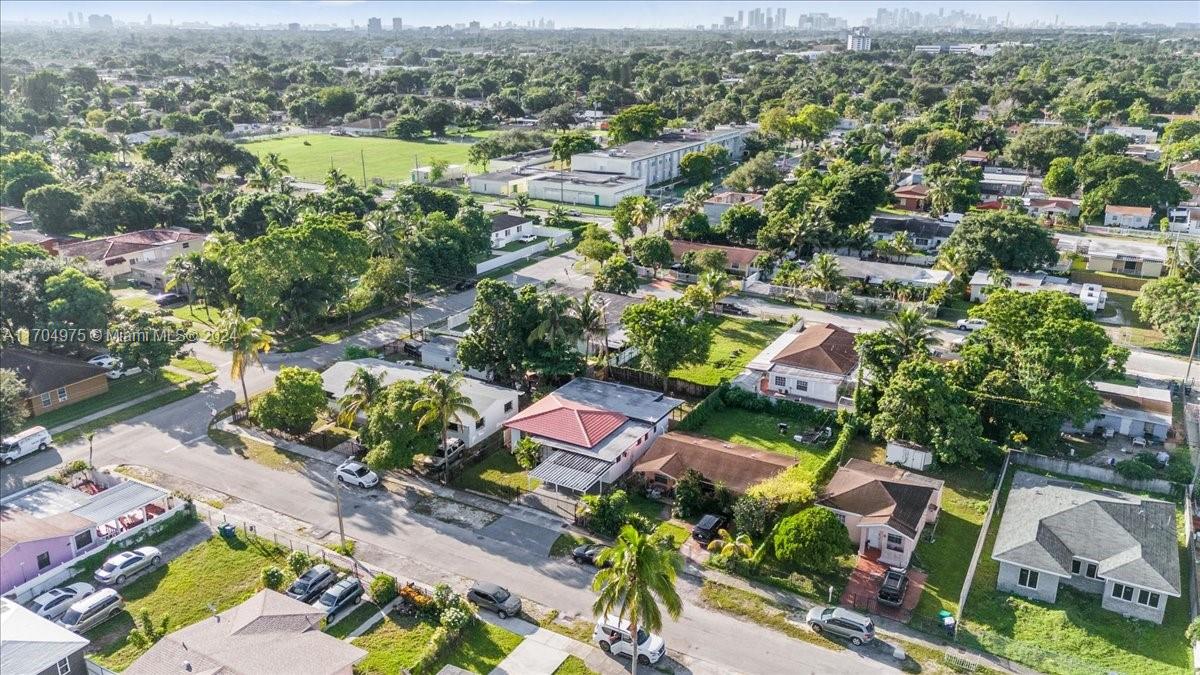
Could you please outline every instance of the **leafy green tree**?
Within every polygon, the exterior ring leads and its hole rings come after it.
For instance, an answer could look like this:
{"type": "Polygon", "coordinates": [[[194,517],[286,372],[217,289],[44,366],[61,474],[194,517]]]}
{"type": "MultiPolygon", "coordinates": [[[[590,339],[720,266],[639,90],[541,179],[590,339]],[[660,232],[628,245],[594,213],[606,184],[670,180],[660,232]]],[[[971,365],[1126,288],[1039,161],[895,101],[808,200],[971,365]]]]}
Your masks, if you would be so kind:
{"type": "Polygon", "coordinates": [[[258,423],[267,428],[280,430],[297,435],[309,432],[317,420],[320,412],[326,409],[326,398],[320,374],[313,370],[297,367],[283,366],[277,375],[274,388],[255,400],[252,407],[252,415],[258,423]]]}
{"type": "Polygon", "coordinates": [[[396,117],[387,127],[386,132],[388,136],[404,140],[411,140],[419,137],[425,133],[425,126],[421,119],[415,115],[409,114],[403,114],[396,117]]]}
{"type": "Polygon", "coordinates": [[[6,205],[21,207],[26,193],[36,188],[56,182],[49,164],[41,156],[28,151],[20,151],[0,156],[0,192],[6,205]]]}
{"type": "Polygon", "coordinates": [[[714,230],[732,243],[745,246],[754,244],[759,230],[766,224],[767,219],[762,211],[751,206],[741,204],[730,207],[722,214],[718,225],[714,230]]]}
{"type": "Polygon", "coordinates": [[[589,223],[585,229],[580,242],[576,248],[577,252],[585,258],[602,263],[612,257],[618,250],[616,244],[612,242],[611,237],[607,231],[601,229],[594,223],[589,223]]]}
{"type": "Polygon", "coordinates": [[[960,157],[966,149],[967,145],[966,137],[960,132],[950,129],[941,129],[929,132],[918,137],[913,147],[914,152],[924,159],[926,163],[948,163],[960,157]]]}
{"type": "Polygon", "coordinates": [[[677,619],[682,612],[682,602],[675,587],[677,570],[681,564],[679,554],[673,549],[662,546],[651,536],[642,534],[627,524],[619,532],[613,545],[598,555],[598,561],[602,567],[593,580],[592,587],[599,594],[591,609],[596,616],[615,615],[619,621],[627,621],[630,633],[636,637],[632,641],[631,672],[636,675],[638,666],[650,663],[647,657],[638,654],[639,631],[653,632],[662,630],[662,604],[670,618],[677,619]]]}
{"type": "Polygon", "coordinates": [[[528,436],[523,436],[513,447],[511,452],[520,467],[525,470],[532,470],[537,464],[540,457],[540,447],[538,443],[528,436]]]}
{"type": "Polygon", "coordinates": [[[966,396],[953,386],[943,366],[926,359],[914,359],[901,363],[885,389],[879,401],[877,413],[872,421],[872,434],[888,440],[904,440],[924,445],[933,451],[941,463],[950,464],[970,462],[978,456],[981,446],[982,429],[979,416],[970,406],[966,396]]]}
{"type": "Polygon", "coordinates": [[[26,261],[33,260],[43,260],[51,257],[49,252],[36,244],[26,243],[14,244],[0,240],[0,272],[11,272],[21,269],[26,261]]]}
{"type": "Polygon", "coordinates": [[[46,308],[47,328],[53,330],[76,329],[87,334],[93,334],[107,327],[108,318],[112,311],[113,299],[105,283],[88,276],[77,269],[68,267],[58,274],[46,279],[43,290],[43,298],[46,308]]]}
{"type": "Polygon", "coordinates": [[[128,367],[137,366],[146,371],[153,371],[168,365],[182,345],[182,341],[172,339],[179,327],[174,321],[137,310],[125,310],[118,315],[117,319],[110,328],[109,352],[120,359],[128,367]]]}
{"type": "Polygon", "coordinates": [[[829,571],[835,568],[838,558],[854,551],[846,528],[832,511],[821,507],[812,506],[782,520],[776,529],[773,538],[774,554],[777,559],[797,569],[820,571],[829,571]]]}
{"type": "Polygon", "coordinates": [[[824,189],[827,204],[826,214],[835,225],[844,227],[864,222],[868,220],[876,208],[888,202],[890,181],[886,173],[876,168],[868,166],[860,166],[839,172],[825,180],[824,189]]]}
{"type": "Polygon", "coordinates": [[[618,145],[637,140],[647,139],[657,136],[665,126],[666,121],[658,107],[652,104],[639,104],[630,106],[620,111],[609,120],[609,140],[611,144],[618,145]]]}
{"type": "Polygon", "coordinates": [[[114,181],[106,183],[98,190],[88,195],[79,210],[79,223],[91,233],[99,235],[107,235],[116,232],[129,232],[153,228],[158,224],[160,216],[158,208],[149,198],[130,187],[114,181]]]}
{"type": "Polygon", "coordinates": [[[614,254],[604,261],[594,278],[594,290],[608,292],[623,295],[627,295],[636,291],[638,287],[637,272],[632,263],[623,254],[614,254]]]}
{"type": "MultiPolygon", "coordinates": [[[[463,415],[477,420],[482,416],[472,405],[471,397],[461,392],[462,374],[456,372],[449,375],[438,373],[428,376],[423,383],[423,394],[413,405],[413,411],[421,415],[417,422],[417,428],[422,429],[427,427],[440,429],[441,448],[443,453],[449,452],[448,437],[450,423],[464,425],[463,415]]],[[[443,484],[448,483],[451,464],[447,455],[444,465],[443,484]]]]}
{"type": "Polygon", "coordinates": [[[1040,269],[1054,264],[1059,257],[1050,233],[1028,216],[1008,211],[974,211],[966,215],[941,248],[939,262],[957,256],[967,274],[972,274],[978,269],[997,266],[1007,270],[1020,271],[1040,269]]]}
{"type": "Polygon", "coordinates": [[[421,121],[433,136],[444,136],[447,127],[457,117],[458,111],[454,105],[443,101],[435,101],[422,109],[419,114],[421,121]]]}
{"type": "Polygon", "coordinates": [[[45,113],[54,112],[62,103],[63,95],[64,79],[59,73],[52,70],[42,69],[33,72],[23,78],[20,83],[20,93],[26,105],[34,111],[45,113]]]}
{"type": "Polygon", "coordinates": [[[1060,157],[1074,158],[1082,151],[1083,140],[1075,130],[1066,126],[1034,126],[1024,126],[1009,142],[1004,152],[1008,159],[1019,166],[1045,173],[1053,159],[1060,157]]]}
{"type": "Polygon", "coordinates": [[[783,177],[775,165],[776,156],[772,152],[763,152],[756,155],[731,172],[724,180],[724,185],[740,192],[746,192],[765,191],[782,181],[783,177]]]}
{"type": "Polygon", "coordinates": [[[147,160],[160,167],[167,166],[174,156],[174,149],[179,144],[179,139],[175,137],[152,137],[144,143],[138,149],[139,153],[147,160]]]}
{"type": "Polygon", "coordinates": [[[1161,278],[1152,280],[1143,286],[1134,304],[1134,309],[1140,319],[1149,323],[1164,334],[1167,341],[1176,346],[1184,347],[1190,344],[1197,323],[1200,319],[1200,281],[1189,281],[1182,276],[1173,274],[1161,278]]]}
{"type": "Polygon", "coordinates": [[[28,388],[25,382],[13,369],[0,369],[0,434],[7,436],[15,432],[27,417],[29,413],[28,407],[25,400],[28,394],[28,388]]]}
{"type": "Polygon", "coordinates": [[[714,172],[714,164],[712,158],[703,152],[691,152],[684,155],[680,161],[680,175],[688,183],[694,185],[710,181],[714,172]]]}
{"type": "Polygon", "coordinates": [[[552,155],[554,159],[565,164],[570,162],[571,156],[596,150],[600,147],[593,136],[585,132],[579,131],[570,131],[557,136],[551,145],[552,155]]]}
{"type": "Polygon", "coordinates": [[[1063,197],[1071,196],[1078,187],[1078,177],[1075,171],[1074,161],[1065,157],[1060,157],[1052,160],[1043,182],[1043,186],[1051,195],[1063,197]]]}
{"type": "Polygon", "coordinates": [[[77,213],[83,202],[83,195],[78,191],[60,184],[49,184],[28,191],[24,197],[24,204],[35,224],[41,231],[50,234],[64,234],[72,232],[77,224],[77,213]]]}
{"type": "Polygon", "coordinates": [[[661,300],[651,297],[644,302],[626,308],[621,317],[621,323],[626,332],[630,345],[638,349],[643,367],[663,378],[665,390],[671,371],[686,364],[703,362],[707,358],[712,341],[712,334],[707,323],[699,320],[694,309],[677,299],[661,300]]]}
{"type": "Polygon", "coordinates": [[[424,390],[420,382],[401,381],[386,387],[375,396],[366,411],[367,421],[363,428],[361,437],[368,450],[365,460],[372,469],[379,471],[411,467],[416,455],[433,456],[437,451],[438,436],[437,430],[429,426],[422,428],[418,425],[421,414],[414,410],[413,405],[424,396],[424,390]]]}
{"type": "Polygon", "coordinates": [[[980,168],[970,166],[963,162],[957,161],[948,166],[937,164],[928,165],[925,170],[929,189],[930,210],[933,215],[940,215],[951,212],[966,212],[979,201],[982,172],[980,168]]]}
{"type": "Polygon", "coordinates": [[[837,115],[827,107],[816,104],[806,104],[791,118],[791,125],[794,135],[802,142],[808,144],[816,143],[822,140],[834,126],[837,122],[837,115]]]}
{"type": "Polygon", "coordinates": [[[497,280],[485,279],[480,281],[476,289],[475,301],[468,319],[469,330],[458,346],[458,357],[464,367],[491,372],[498,382],[509,385],[518,382],[523,374],[529,348],[527,337],[540,322],[537,288],[531,286],[523,287],[519,293],[508,284],[497,280]]]}

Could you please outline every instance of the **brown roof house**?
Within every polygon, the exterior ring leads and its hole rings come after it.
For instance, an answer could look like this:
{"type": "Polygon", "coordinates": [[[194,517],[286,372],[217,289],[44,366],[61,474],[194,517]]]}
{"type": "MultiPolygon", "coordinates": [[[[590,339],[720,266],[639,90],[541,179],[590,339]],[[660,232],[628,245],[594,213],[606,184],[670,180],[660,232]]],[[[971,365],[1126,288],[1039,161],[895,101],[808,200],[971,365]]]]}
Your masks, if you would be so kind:
{"type": "Polygon", "coordinates": [[[31,412],[34,416],[108,392],[108,382],[105,369],[78,360],[57,355],[18,347],[7,347],[0,351],[0,368],[15,371],[28,387],[26,400],[31,412]]]}
{"type": "Polygon", "coordinates": [[[198,251],[202,248],[206,235],[189,231],[183,228],[155,228],[119,234],[107,237],[59,244],[55,246],[57,255],[65,259],[83,258],[88,261],[97,263],[103,275],[110,278],[130,273],[134,264],[169,260],[185,252],[198,251]]]}
{"type": "Polygon", "coordinates": [[[859,358],[854,347],[854,334],[834,324],[813,324],[806,326],[801,322],[780,336],[749,363],[746,372],[735,382],[740,386],[769,396],[792,399],[825,407],[835,407],[842,394],[853,385],[859,358]]]}
{"type": "Polygon", "coordinates": [[[749,487],[775,475],[797,463],[797,458],[730,443],[717,439],[672,431],[659,437],[633,469],[649,482],[672,488],[677,480],[689,469],[697,471],[712,485],[721,484],[737,494],[744,494],[749,487]]]}
{"type": "Polygon", "coordinates": [[[262,590],[243,603],[209,618],[164,636],[124,672],[130,675],[161,675],[167,673],[186,673],[254,675],[274,675],[281,672],[303,672],[310,675],[352,675],[354,665],[368,654],[365,650],[323,632],[320,627],[324,612],[272,590],[262,590]]]}
{"type": "Polygon", "coordinates": [[[877,464],[858,459],[851,459],[836,472],[815,503],[834,512],[847,527],[851,540],[858,543],[858,553],[873,559],[877,551],[879,563],[897,567],[907,567],[924,527],[935,522],[939,514],[943,481],[895,467],[877,464]]]}
{"type": "Polygon", "coordinates": [[[758,250],[749,248],[699,243],[680,240],[671,240],[670,245],[675,262],[681,262],[685,254],[713,250],[725,253],[727,264],[726,270],[739,276],[749,276],[760,269],[754,265],[754,261],[762,253],[758,250]]]}
{"type": "Polygon", "coordinates": [[[928,202],[928,186],[921,184],[917,184],[897,188],[892,192],[899,208],[914,211],[922,211],[927,210],[928,202]]]}

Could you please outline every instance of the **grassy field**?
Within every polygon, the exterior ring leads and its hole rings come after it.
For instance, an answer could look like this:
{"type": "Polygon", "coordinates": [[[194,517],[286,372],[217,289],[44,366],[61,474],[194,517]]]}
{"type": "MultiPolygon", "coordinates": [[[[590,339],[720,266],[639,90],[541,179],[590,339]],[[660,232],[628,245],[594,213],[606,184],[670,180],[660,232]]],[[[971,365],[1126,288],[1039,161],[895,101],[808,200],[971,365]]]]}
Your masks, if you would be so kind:
{"type": "Polygon", "coordinates": [[[694,433],[713,437],[739,444],[796,457],[800,460],[800,466],[809,471],[814,471],[824,459],[829,450],[800,444],[790,436],[801,430],[792,428],[787,435],[780,435],[777,426],[781,420],[778,416],[766,413],[755,413],[733,408],[728,408],[713,415],[699,428],[694,433]]]}
{"type": "Polygon", "coordinates": [[[785,324],[768,321],[753,320],[707,315],[704,320],[713,330],[713,342],[706,362],[698,365],[681,368],[672,372],[670,376],[704,385],[716,385],[723,379],[730,379],[737,375],[750,360],[788,328],[785,324]]]}
{"type": "MultiPolygon", "coordinates": [[[[1045,604],[999,592],[996,587],[999,565],[990,557],[1001,519],[996,516],[992,521],[964,613],[960,640],[970,645],[1018,660],[1043,672],[1068,674],[1093,672],[1154,673],[1181,673],[1191,668],[1190,649],[1184,633],[1189,621],[1188,601],[1189,575],[1183,574],[1183,598],[1168,598],[1163,625],[1128,619],[1100,607],[1101,597],[1060,586],[1056,604],[1045,604]]],[[[1006,480],[997,505],[997,513],[1002,515],[1012,478],[1011,474],[1006,480]]],[[[1181,543],[1181,569],[1189,570],[1189,561],[1181,543]]],[[[1183,516],[1181,512],[1176,522],[1182,534],[1183,516]]]]}
{"type": "Polygon", "coordinates": [[[365,675],[385,674],[390,675],[413,667],[428,648],[430,640],[435,629],[434,624],[417,618],[398,615],[393,613],[360,636],[352,640],[353,644],[367,651],[368,655],[355,667],[355,672],[365,675]]]}
{"type": "Polygon", "coordinates": [[[511,453],[502,449],[494,452],[481,461],[466,468],[452,483],[456,488],[473,490],[505,500],[513,500],[522,493],[538,487],[539,483],[536,479],[529,479],[526,471],[519,466],[511,453]]]}
{"type": "Polygon", "coordinates": [[[399,139],[338,137],[325,134],[312,134],[248,142],[244,144],[245,149],[261,157],[269,153],[277,153],[288,162],[290,174],[301,181],[322,182],[331,167],[336,167],[358,182],[362,180],[364,164],[368,182],[378,178],[387,184],[409,182],[413,166],[426,165],[438,158],[453,164],[465,164],[470,143],[423,141],[403,141],[399,139]]]}
{"type": "Polygon", "coordinates": [[[134,626],[133,620],[145,610],[156,623],[167,617],[172,631],[210,617],[209,603],[223,611],[245,600],[259,590],[261,569],[265,566],[274,564],[286,569],[285,550],[260,540],[248,542],[244,539],[229,541],[220,537],[213,537],[189,550],[179,557],[122,588],[120,592],[126,603],[126,611],[86,634],[92,642],[93,658],[102,665],[113,670],[123,670],[145,651],[133,645],[128,639],[128,633],[134,626]]]}

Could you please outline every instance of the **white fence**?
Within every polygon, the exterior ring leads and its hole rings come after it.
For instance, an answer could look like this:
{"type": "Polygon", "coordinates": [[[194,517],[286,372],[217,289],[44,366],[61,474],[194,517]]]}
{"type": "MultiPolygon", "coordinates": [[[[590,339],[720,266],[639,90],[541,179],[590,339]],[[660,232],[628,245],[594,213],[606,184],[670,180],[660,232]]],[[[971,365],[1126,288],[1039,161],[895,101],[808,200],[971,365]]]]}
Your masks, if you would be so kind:
{"type": "Polygon", "coordinates": [[[881,311],[894,311],[904,308],[911,308],[930,316],[936,315],[937,307],[927,303],[902,301],[890,298],[884,298],[856,295],[845,296],[841,293],[808,287],[779,286],[762,282],[748,283],[743,290],[748,294],[769,297],[806,301],[835,308],[845,298],[852,299],[858,309],[874,312],[881,311]]]}
{"type": "MultiPolygon", "coordinates": [[[[660,269],[656,277],[652,268],[635,265],[635,268],[639,276],[664,280],[676,283],[687,284],[695,284],[699,279],[699,275],[670,269],[660,269]]],[[[730,281],[738,286],[739,290],[745,290],[749,283],[747,279],[731,277],[730,281]]]]}
{"type": "Polygon", "coordinates": [[[1131,480],[1122,476],[1112,469],[1069,460],[1022,452],[1013,450],[1009,452],[1013,462],[1019,465],[1028,466],[1051,472],[1125,487],[1136,491],[1153,492],[1166,495],[1171,495],[1176,484],[1163,479],[1131,480]]]}
{"type": "Polygon", "coordinates": [[[1186,240],[1200,242],[1200,234],[1173,231],[1163,232],[1156,228],[1146,229],[1123,228],[1100,226],[1085,226],[1083,230],[1087,233],[1115,236],[1124,236],[1157,240],[1161,238],[1186,240]]]}
{"type": "Polygon", "coordinates": [[[534,225],[533,232],[534,235],[551,239],[550,246],[556,247],[568,243],[572,237],[572,232],[569,230],[541,225],[534,225]]]}
{"type": "Polygon", "coordinates": [[[494,256],[485,261],[478,263],[475,270],[476,274],[483,274],[532,256],[537,253],[549,249],[549,242],[546,240],[542,240],[522,249],[494,256]]]}

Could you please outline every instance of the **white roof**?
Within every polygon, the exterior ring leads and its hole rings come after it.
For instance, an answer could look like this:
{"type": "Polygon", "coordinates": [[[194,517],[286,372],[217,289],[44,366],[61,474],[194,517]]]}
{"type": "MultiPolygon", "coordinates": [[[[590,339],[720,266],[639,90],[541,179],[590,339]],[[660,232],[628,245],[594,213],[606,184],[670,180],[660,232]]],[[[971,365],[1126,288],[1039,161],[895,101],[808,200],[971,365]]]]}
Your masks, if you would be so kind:
{"type": "Polygon", "coordinates": [[[1134,386],[1100,381],[1094,383],[1095,389],[1100,393],[1161,402],[1171,404],[1172,400],[1171,394],[1168,389],[1143,385],[1134,386]]]}
{"type": "Polygon", "coordinates": [[[916,285],[933,286],[948,282],[951,277],[950,271],[933,269],[915,266],[862,260],[853,256],[836,256],[842,275],[852,278],[866,279],[870,283],[880,283],[889,280],[916,285]]]}
{"type": "MultiPolygon", "coordinates": [[[[346,394],[348,382],[357,369],[364,368],[381,377],[384,386],[403,381],[420,382],[436,372],[429,369],[389,362],[378,358],[363,358],[335,363],[322,373],[323,389],[337,399],[346,394]]],[[[472,407],[482,413],[497,402],[502,401],[516,400],[518,395],[516,391],[490,384],[468,377],[462,377],[460,389],[472,402],[472,407]]]]}
{"type": "Polygon", "coordinates": [[[1062,234],[1056,235],[1059,250],[1072,251],[1105,257],[1124,257],[1150,261],[1166,262],[1167,257],[1167,251],[1166,247],[1150,242],[1143,242],[1120,239],[1104,238],[1062,234]]]}

